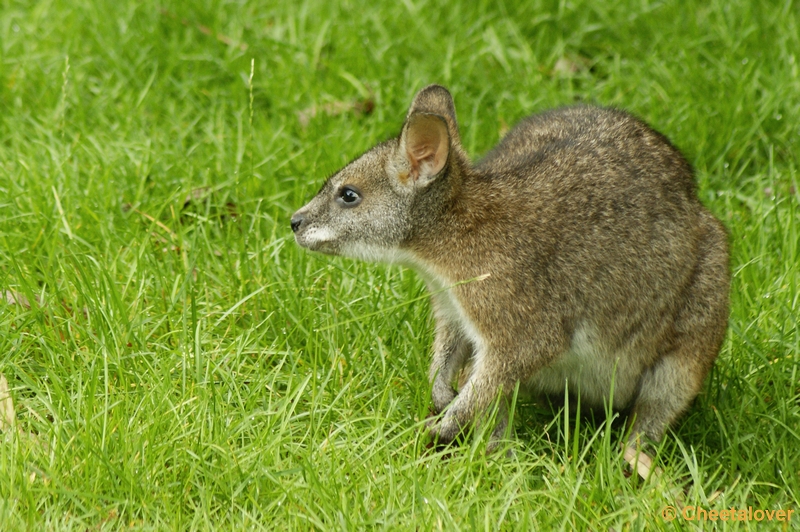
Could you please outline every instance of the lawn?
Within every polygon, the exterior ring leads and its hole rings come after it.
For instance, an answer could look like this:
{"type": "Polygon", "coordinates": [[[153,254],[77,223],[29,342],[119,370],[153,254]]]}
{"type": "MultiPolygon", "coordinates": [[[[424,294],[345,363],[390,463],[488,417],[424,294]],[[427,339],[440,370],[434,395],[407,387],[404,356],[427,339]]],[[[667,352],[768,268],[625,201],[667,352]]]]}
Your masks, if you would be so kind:
{"type": "MultiPolygon", "coordinates": [[[[490,530],[621,530],[709,528],[713,523],[663,519],[662,508],[800,510],[800,34],[800,4],[790,1],[564,0],[341,2],[314,0],[287,2],[80,0],[71,2],[0,0],[0,371],[10,393],[0,393],[0,530],[279,530],[283,529],[490,530]],[[487,455],[485,433],[443,453],[429,450],[423,424],[431,403],[427,372],[434,329],[422,281],[410,270],[311,254],[295,245],[289,225],[290,214],[313,196],[328,175],[377,142],[397,134],[414,92],[432,81],[447,85],[455,97],[465,149],[477,159],[522,116],[556,106],[585,101],[629,109],[671,138],[695,166],[702,201],[730,230],[732,282],[729,334],[701,396],[655,451],[662,475],[646,480],[630,477],[619,456],[623,427],[616,421],[571,416],[559,407],[519,401],[507,450],[487,455]]],[[[720,528],[800,530],[800,514],[788,522],[715,523],[720,528]]]]}

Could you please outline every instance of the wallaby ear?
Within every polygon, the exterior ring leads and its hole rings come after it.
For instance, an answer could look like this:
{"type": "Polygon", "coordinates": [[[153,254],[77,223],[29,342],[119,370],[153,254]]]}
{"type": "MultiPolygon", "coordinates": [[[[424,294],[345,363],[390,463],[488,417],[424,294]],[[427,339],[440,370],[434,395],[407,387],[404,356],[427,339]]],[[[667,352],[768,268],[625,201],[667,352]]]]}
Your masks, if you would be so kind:
{"type": "Polygon", "coordinates": [[[451,146],[460,150],[460,140],[455,108],[453,99],[450,93],[445,87],[438,85],[429,85],[419,91],[414,98],[407,115],[407,121],[414,113],[424,113],[436,115],[444,119],[446,123],[450,140],[451,146]]]}
{"type": "Polygon", "coordinates": [[[424,186],[431,182],[436,175],[440,173],[447,163],[450,150],[450,140],[445,119],[437,115],[424,113],[414,113],[408,117],[403,131],[401,145],[404,149],[410,169],[408,175],[410,181],[424,186]]]}

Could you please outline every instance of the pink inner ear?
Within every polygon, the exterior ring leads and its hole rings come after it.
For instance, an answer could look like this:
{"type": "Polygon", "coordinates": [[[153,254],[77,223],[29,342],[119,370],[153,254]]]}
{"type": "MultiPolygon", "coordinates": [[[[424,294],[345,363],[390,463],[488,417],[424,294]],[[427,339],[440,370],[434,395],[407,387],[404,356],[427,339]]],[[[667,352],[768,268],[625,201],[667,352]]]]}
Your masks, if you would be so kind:
{"type": "Polygon", "coordinates": [[[426,143],[414,146],[409,148],[410,155],[417,160],[420,161],[434,157],[435,157],[435,152],[433,148],[433,143],[426,143]]]}
{"type": "Polygon", "coordinates": [[[442,119],[433,115],[417,114],[410,117],[406,136],[406,149],[412,170],[411,175],[414,180],[420,177],[431,177],[441,171],[446,162],[449,151],[449,139],[446,126],[442,119]]]}

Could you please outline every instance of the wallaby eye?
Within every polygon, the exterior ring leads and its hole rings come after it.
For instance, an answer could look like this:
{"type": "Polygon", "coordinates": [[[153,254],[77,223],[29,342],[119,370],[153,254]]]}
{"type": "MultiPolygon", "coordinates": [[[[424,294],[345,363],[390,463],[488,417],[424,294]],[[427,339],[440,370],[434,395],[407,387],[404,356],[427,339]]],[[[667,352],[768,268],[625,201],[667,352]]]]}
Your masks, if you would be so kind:
{"type": "Polygon", "coordinates": [[[362,198],[358,189],[350,185],[348,185],[341,188],[337,198],[337,202],[344,207],[354,207],[361,203],[362,198]]]}

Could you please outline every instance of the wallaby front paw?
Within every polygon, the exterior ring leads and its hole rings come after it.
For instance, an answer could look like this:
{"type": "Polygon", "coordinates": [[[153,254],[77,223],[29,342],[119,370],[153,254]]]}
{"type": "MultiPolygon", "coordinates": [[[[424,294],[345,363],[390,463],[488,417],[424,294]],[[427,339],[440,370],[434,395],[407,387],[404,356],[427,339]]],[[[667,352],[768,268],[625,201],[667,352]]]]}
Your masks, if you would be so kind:
{"type": "Polygon", "coordinates": [[[461,427],[455,417],[451,415],[446,414],[439,420],[433,419],[428,422],[427,426],[432,439],[440,445],[446,445],[454,441],[461,431],[461,427]]]}

